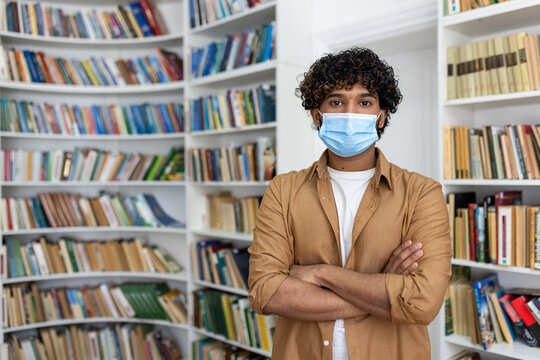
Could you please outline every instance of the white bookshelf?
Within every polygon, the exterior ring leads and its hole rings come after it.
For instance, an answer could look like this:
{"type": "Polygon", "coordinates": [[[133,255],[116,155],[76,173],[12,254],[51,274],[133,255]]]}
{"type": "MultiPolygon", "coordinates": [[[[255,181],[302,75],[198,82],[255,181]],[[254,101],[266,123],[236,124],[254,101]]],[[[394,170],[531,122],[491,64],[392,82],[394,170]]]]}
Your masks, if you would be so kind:
{"type": "MultiPolygon", "coordinates": [[[[184,102],[185,128],[189,126],[189,100],[200,96],[217,95],[229,89],[251,88],[264,83],[273,83],[276,87],[276,122],[221,130],[167,134],[129,135],[81,135],[77,136],[0,132],[0,148],[47,149],[59,147],[72,150],[75,146],[100,148],[110,151],[128,151],[146,153],[165,153],[171,146],[184,146],[186,153],[189,148],[227,146],[231,143],[240,144],[247,143],[261,135],[277,137],[277,173],[311,166],[312,132],[309,119],[294,91],[298,84],[297,77],[306,71],[311,61],[311,22],[312,0],[270,0],[249,10],[194,29],[189,28],[188,0],[151,0],[161,13],[170,30],[168,35],[138,39],[96,40],[33,36],[0,31],[0,40],[4,48],[35,49],[44,51],[47,55],[89,57],[99,52],[100,56],[115,58],[155,54],[153,46],[161,46],[178,53],[184,58],[184,80],[180,82],[116,87],[110,86],[78,86],[0,81],[0,96],[20,100],[74,104],[132,104],[148,102],[184,102]],[[190,48],[207,45],[210,41],[221,40],[225,34],[245,31],[271,21],[275,23],[275,59],[226,72],[195,79],[190,78],[190,48]],[[298,43],[302,43],[302,51],[298,51],[298,43]],[[301,17],[303,21],[290,21],[301,17]]],[[[168,329],[179,345],[184,358],[191,358],[191,342],[204,337],[211,337],[240,348],[268,357],[270,352],[248,346],[193,327],[193,306],[191,293],[199,288],[207,287],[246,297],[248,291],[195,280],[191,273],[189,245],[199,240],[215,238],[233,242],[237,248],[249,246],[253,235],[204,229],[201,225],[203,196],[212,192],[227,190],[237,197],[262,196],[270,181],[236,182],[215,182],[193,183],[186,172],[186,181],[39,182],[1,182],[0,195],[5,196],[29,196],[41,191],[63,191],[93,194],[102,189],[130,195],[142,192],[152,192],[170,215],[186,223],[186,229],[137,227],[79,227],[34,229],[2,232],[1,237],[18,236],[23,241],[33,240],[42,235],[55,239],[64,236],[73,236],[76,240],[111,239],[116,237],[143,236],[172,254],[185,268],[183,272],[174,274],[126,272],[92,272],[6,279],[0,282],[0,286],[30,282],[47,285],[58,282],[76,286],[89,283],[126,282],[166,282],[184,292],[189,302],[189,324],[176,324],[159,320],[110,318],[69,319],[0,330],[0,344],[6,334],[17,333],[36,328],[76,324],[107,323],[133,323],[150,324],[168,329]]],[[[83,0],[49,0],[51,4],[69,9],[111,7],[117,3],[128,4],[130,0],[98,0],[90,2],[83,0]]]]}
{"type": "MultiPolygon", "coordinates": [[[[475,191],[479,200],[498,191],[519,190],[523,192],[524,205],[534,205],[540,203],[540,180],[502,180],[444,179],[442,129],[445,125],[479,127],[487,125],[530,124],[539,122],[531,114],[540,112],[540,91],[532,91],[461,99],[447,100],[446,48],[492,37],[523,31],[535,34],[540,33],[539,15],[540,11],[540,2],[528,0],[513,0],[445,17],[443,15],[443,1],[439,1],[438,40],[438,76],[439,80],[438,109],[438,150],[439,166],[438,173],[445,192],[456,192],[475,191]]],[[[470,338],[456,335],[445,336],[444,306],[435,323],[439,335],[437,339],[440,359],[444,360],[464,349],[478,350],[484,359],[525,359],[530,360],[540,358],[540,348],[530,348],[516,335],[516,342],[513,346],[506,343],[493,345],[487,352],[482,347],[471,343],[470,338]]],[[[540,271],[517,267],[509,267],[457,259],[453,259],[452,264],[470,267],[473,281],[492,273],[497,273],[502,287],[507,289],[520,287],[529,288],[537,288],[540,280],[540,271]]]]}

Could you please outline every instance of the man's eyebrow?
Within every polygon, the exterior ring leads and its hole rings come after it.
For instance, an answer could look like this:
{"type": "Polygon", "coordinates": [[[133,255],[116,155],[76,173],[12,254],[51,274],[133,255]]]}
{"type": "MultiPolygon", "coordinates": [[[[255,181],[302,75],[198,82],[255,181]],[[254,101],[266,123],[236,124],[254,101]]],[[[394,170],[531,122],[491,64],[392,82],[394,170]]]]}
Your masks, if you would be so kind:
{"type": "MultiPolygon", "coordinates": [[[[345,94],[341,93],[335,93],[327,95],[327,98],[339,98],[345,96],[345,94]]],[[[375,98],[375,94],[367,92],[368,93],[360,93],[358,96],[362,98],[366,98],[368,97],[375,98]]]]}

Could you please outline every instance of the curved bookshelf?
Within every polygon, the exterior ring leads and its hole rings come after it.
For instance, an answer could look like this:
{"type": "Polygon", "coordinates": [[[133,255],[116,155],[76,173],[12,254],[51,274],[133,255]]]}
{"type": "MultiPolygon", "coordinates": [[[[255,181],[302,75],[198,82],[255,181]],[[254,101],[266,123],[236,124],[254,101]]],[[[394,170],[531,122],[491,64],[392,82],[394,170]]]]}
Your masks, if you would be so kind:
{"type": "Polygon", "coordinates": [[[44,276],[30,276],[10,278],[2,280],[3,285],[31,282],[40,282],[66,280],[91,279],[97,278],[104,279],[110,278],[133,279],[161,280],[168,281],[187,282],[187,276],[185,272],[173,273],[159,273],[137,272],[78,272],[76,273],[72,273],[52,274],[44,276]]]}
{"type": "Polygon", "coordinates": [[[13,235],[38,235],[43,234],[66,233],[87,233],[91,232],[96,233],[121,232],[144,233],[154,233],[173,234],[184,235],[188,232],[186,229],[161,227],[162,228],[146,227],[114,227],[105,226],[101,227],[67,227],[45,228],[41,228],[18,230],[2,231],[2,235],[6,236],[13,235]]]}
{"type": "Polygon", "coordinates": [[[216,284],[213,283],[200,280],[193,280],[194,283],[198,285],[218,290],[225,292],[243,296],[248,296],[248,290],[233,287],[216,284]]]}
{"type": "Polygon", "coordinates": [[[35,92],[60,93],[77,94],[107,95],[108,94],[141,94],[165,92],[179,90],[183,90],[185,85],[184,81],[180,81],[165,83],[118,86],[101,86],[79,85],[71,85],[40,83],[30,83],[10,81],[0,81],[0,89],[6,89],[21,90],[35,92]]]}
{"type": "Polygon", "coordinates": [[[128,45],[139,46],[143,44],[154,45],[175,41],[180,41],[184,35],[179,33],[139,38],[121,39],[97,39],[75,38],[58,37],[54,36],[32,35],[8,31],[0,31],[0,38],[4,38],[16,40],[21,43],[42,43],[57,44],[61,46],[65,44],[87,46],[108,46],[128,45]]]}
{"type": "Polygon", "coordinates": [[[535,179],[527,180],[529,179],[519,180],[507,180],[485,179],[457,179],[453,180],[442,180],[443,185],[451,185],[458,186],[456,185],[464,186],[468,185],[483,186],[540,186],[540,179],[535,179]]]}
{"type": "Polygon", "coordinates": [[[197,35],[210,33],[215,34],[222,34],[225,27],[229,31],[231,24],[238,28],[244,28],[248,27],[252,24],[273,18],[273,12],[275,11],[276,1],[270,1],[266,3],[257,5],[254,7],[247,10],[201,26],[198,26],[189,30],[189,34],[197,34],[197,35]]]}
{"type": "Polygon", "coordinates": [[[188,330],[189,326],[187,324],[173,323],[169,321],[148,319],[130,318],[97,317],[99,318],[69,319],[68,319],[35,323],[17,327],[6,328],[2,331],[5,333],[12,333],[42,328],[73,325],[105,323],[124,323],[147,324],[184,330],[188,330]]]}
{"type": "Polygon", "coordinates": [[[277,65],[277,60],[268,60],[264,62],[246,66],[228,71],[201,77],[189,80],[189,84],[192,86],[215,85],[229,80],[252,77],[255,78],[267,76],[275,72],[277,65]]]}
{"type": "Polygon", "coordinates": [[[209,229],[202,229],[200,230],[195,230],[191,232],[195,235],[206,236],[216,238],[231,240],[235,240],[246,241],[251,242],[253,238],[252,234],[239,233],[224,231],[209,229]]]}
{"type": "Polygon", "coordinates": [[[452,264],[456,265],[465,266],[473,268],[489,270],[495,272],[508,272],[538,276],[540,277],[540,270],[534,270],[529,268],[512,266],[502,266],[494,264],[479,263],[474,261],[459,259],[452,259],[452,264]]]}
{"type": "Polygon", "coordinates": [[[189,134],[193,137],[200,137],[217,135],[228,134],[241,133],[253,131],[259,131],[267,129],[274,129],[276,126],[275,122],[270,122],[270,123],[251,125],[244,126],[218,130],[211,130],[195,131],[189,134]]]}
{"type": "Polygon", "coordinates": [[[95,140],[104,141],[133,140],[133,141],[146,140],[157,140],[180,139],[185,138],[185,133],[142,134],[124,135],[75,135],[53,134],[27,133],[5,132],[0,132],[0,137],[5,138],[40,140],[66,140],[87,141],[91,141],[95,140]]]}
{"type": "Polygon", "coordinates": [[[492,107],[494,104],[499,103],[506,106],[511,102],[513,103],[518,102],[521,104],[537,104],[540,97],[540,90],[534,90],[536,91],[518,92],[504,94],[484,96],[448,100],[443,104],[446,106],[463,106],[477,108],[483,108],[492,107]]]}
{"type": "Polygon", "coordinates": [[[190,184],[194,186],[206,186],[210,187],[217,186],[223,186],[246,187],[255,187],[262,186],[266,187],[269,185],[269,181],[232,181],[228,182],[222,181],[213,181],[197,182],[191,181],[190,184]]]}
{"type": "Polygon", "coordinates": [[[50,181],[34,181],[20,182],[4,181],[1,186],[10,187],[66,187],[95,186],[100,187],[104,186],[108,187],[113,186],[127,186],[150,187],[164,187],[185,186],[186,182],[184,181],[60,181],[56,182],[50,181]]]}
{"type": "Polygon", "coordinates": [[[247,345],[241,343],[236,341],[230,340],[223,336],[198,328],[194,327],[194,331],[204,336],[210,337],[220,341],[254,353],[271,358],[271,352],[267,351],[247,345]]]}
{"type": "Polygon", "coordinates": [[[493,344],[488,350],[484,350],[482,346],[478,345],[472,344],[469,337],[455,335],[445,336],[445,342],[461,346],[488,354],[494,354],[520,360],[538,360],[540,353],[540,349],[534,347],[530,347],[520,341],[516,341],[513,345],[507,344],[509,343],[493,344]]]}

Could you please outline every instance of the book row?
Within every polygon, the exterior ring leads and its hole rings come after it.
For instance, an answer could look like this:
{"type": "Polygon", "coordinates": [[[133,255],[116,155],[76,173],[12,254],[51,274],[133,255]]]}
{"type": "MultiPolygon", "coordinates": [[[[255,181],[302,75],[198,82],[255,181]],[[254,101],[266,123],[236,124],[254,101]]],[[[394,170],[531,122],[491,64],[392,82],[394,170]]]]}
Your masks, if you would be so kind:
{"type": "Polygon", "coordinates": [[[193,360],[219,359],[228,360],[265,360],[268,359],[260,355],[254,354],[246,350],[242,350],[211,338],[205,338],[200,340],[192,342],[192,346],[193,360]]]}
{"type": "Polygon", "coordinates": [[[246,248],[234,248],[232,243],[219,240],[207,240],[191,244],[191,261],[193,269],[193,275],[196,279],[221,285],[233,287],[248,290],[249,261],[249,254],[246,248]]]}
{"type": "Polygon", "coordinates": [[[182,104],[178,103],[115,105],[114,104],[85,106],[62,104],[38,103],[30,101],[18,101],[1,98],[1,131],[12,132],[48,134],[79,135],[120,135],[143,134],[175,133],[184,131],[184,109],[182,104]]]}
{"type": "Polygon", "coordinates": [[[463,350],[458,353],[446,359],[447,360],[481,360],[481,358],[479,353],[471,350],[463,350]]]}
{"type": "Polygon", "coordinates": [[[10,49],[6,51],[0,50],[0,74],[4,74],[8,80],[31,83],[43,83],[93,86],[117,86],[165,83],[183,80],[183,60],[175,53],[156,47],[157,56],[147,56],[128,59],[116,59],[92,56],[88,59],[80,59],[49,56],[40,51],[10,49]]]}
{"type": "Polygon", "coordinates": [[[262,3],[268,2],[268,0],[189,0],[190,27],[193,28],[211,23],[246,11],[262,3]]]}
{"type": "Polygon", "coordinates": [[[106,151],[95,149],[76,149],[72,151],[59,150],[41,151],[11,150],[7,149],[1,150],[0,167],[3,171],[2,180],[22,182],[27,181],[126,181],[184,180],[184,148],[172,148],[167,155],[156,155],[132,153],[122,153],[106,151]]]}
{"type": "Polygon", "coordinates": [[[12,360],[30,359],[41,360],[53,359],[60,360],[74,359],[79,360],[88,359],[97,360],[120,359],[129,359],[152,360],[158,359],[171,360],[182,360],[180,349],[173,338],[163,330],[157,330],[150,326],[140,325],[117,325],[113,326],[98,327],[84,326],[75,326],[41,329],[35,334],[30,334],[19,336],[11,335],[5,344],[1,344],[0,348],[5,349],[5,357],[1,359],[12,360]]]}
{"type": "Polygon", "coordinates": [[[5,7],[6,31],[19,32],[31,35],[53,36],[71,38],[98,39],[120,39],[139,38],[166,34],[167,29],[158,10],[147,0],[134,1],[127,5],[118,5],[113,9],[84,9],[72,11],[55,6],[49,6],[39,3],[8,2],[5,7]]]}
{"type": "Polygon", "coordinates": [[[0,211],[2,227],[3,231],[56,227],[104,226],[111,227],[123,226],[166,227],[178,227],[183,228],[184,224],[170,217],[161,207],[154,196],[149,194],[140,194],[136,196],[123,196],[116,194],[101,193],[98,197],[90,198],[82,197],[78,194],[63,193],[39,193],[37,197],[25,198],[3,198],[0,211]]]}
{"type": "Polygon", "coordinates": [[[202,221],[203,228],[232,232],[241,233],[252,234],[254,228],[261,197],[253,197],[237,198],[232,196],[230,192],[224,191],[222,192],[209,194],[205,196],[205,207],[203,208],[202,221]]]}
{"type": "Polygon", "coordinates": [[[460,126],[443,126],[444,162],[444,178],[449,179],[508,179],[512,180],[523,179],[540,179],[540,125],[530,125],[484,126],[480,129],[460,126]]]}
{"type": "Polygon", "coordinates": [[[449,286],[445,303],[446,321],[446,335],[453,334],[471,337],[471,342],[482,346],[486,350],[496,343],[503,343],[514,344],[518,337],[529,346],[534,347],[540,345],[540,302],[539,293],[525,289],[509,289],[505,291],[500,287],[496,273],[487,276],[477,281],[472,281],[466,276],[466,272],[462,272],[458,276],[454,275],[454,279],[449,286]]]}
{"type": "Polygon", "coordinates": [[[495,4],[504,2],[510,0],[442,0],[443,4],[443,15],[445,16],[454,14],[462,12],[495,4]]]}
{"type": "Polygon", "coordinates": [[[4,240],[7,253],[8,277],[12,278],[17,277],[86,272],[123,272],[176,273],[182,271],[183,267],[168,253],[156,245],[148,245],[138,238],[102,241],[76,241],[68,237],[63,237],[55,241],[47,240],[43,235],[39,239],[21,244],[18,238],[8,237],[4,240]]]}
{"type": "Polygon", "coordinates": [[[476,196],[475,192],[457,193],[449,193],[449,206],[450,222],[453,227],[454,253],[455,258],[508,266],[526,267],[540,270],[540,206],[522,206],[522,191],[503,191],[484,197],[483,202],[476,202],[476,196]]]}
{"type": "Polygon", "coordinates": [[[190,113],[191,131],[218,130],[257,124],[269,123],[275,121],[275,85],[268,84],[264,84],[252,89],[242,90],[228,90],[226,94],[204,97],[190,101],[190,113]]]}
{"type": "Polygon", "coordinates": [[[274,23],[269,24],[263,24],[259,29],[249,29],[242,33],[236,33],[233,35],[227,35],[219,42],[212,42],[204,48],[193,48],[191,54],[191,70],[192,78],[196,78],[231,70],[257,63],[264,62],[275,57],[275,47],[274,42],[275,32],[274,23]]]}
{"type": "Polygon", "coordinates": [[[273,342],[273,336],[277,318],[274,316],[264,316],[256,314],[251,308],[249,300],[245,297],[228,294],[209,289],[204,289],[193,292],[194,316],[194,326],[201,328],[216,334],[222,335],[228,339],[253,347],[262,349],[267,351],[271,351],[273,342]]]}
{"type": "Polygon", "coordinates": [[[3,320],[5,327],[13,328],[30,324],[67,319],[106,318],[130,318],[167,320],[177,323],[185,323],[187,319],[187,314],[185,298],[178,290],[172,290],[164,283],[155,284],[135,283],[127,283],[114,286],[103,284],[94,288],[64,288],[41,290],[33,283],[27,285],[7,286],[3,287],[3,300],[7,305],[7,312],[8,318],[3,320]]]}
{"type": "Polygon", "coordinates": [[[459,46],[447,48],[447,64],[448,68],[447,91],[447,99],[463,98],[493,95],[536,90],[540,89],[539,36],[522,32],[487,39],[459,46]]]}
{"type": "Polygon", "coordinates": [[[255,143],[251,143],[227,148],[226,147],[210,149],[189,149],[188,155],[190,160],[189,164],[190,168],[191,180],[196,182],[209,181],[263,181],[272,179],[275,174],[276,169],[275,138],[265,137],[258,137],[255,143]]]}

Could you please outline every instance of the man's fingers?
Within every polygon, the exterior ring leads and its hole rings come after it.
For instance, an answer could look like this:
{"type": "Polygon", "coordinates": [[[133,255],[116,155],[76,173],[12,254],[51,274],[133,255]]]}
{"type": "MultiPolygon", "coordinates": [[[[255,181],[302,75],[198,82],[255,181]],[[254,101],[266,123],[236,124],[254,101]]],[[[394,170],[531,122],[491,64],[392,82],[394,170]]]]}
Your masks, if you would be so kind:
{"type": "Polygon", "coordinates": [[[415,263],[411,264],[403,274],[404,275],[409,275],[413,272],[418,268],[418,263],[414,262],[415,263]]]}
{"type": "Polygon", "coordinates": [[[417,243],[401,251],[401,253],[397,256],[395,260],[397,264],[401,264],[414,254],[414,253],[420,249],[421,249],[421,243],[417,243]]]}
{"type": "Polygon", "coordinates": [[[417,250],[410,255],[403,261],[400,263],[397,269],[397,274],[401,273],[405,274],[406,272],[414,262],[415,264],[417,260],[421,258],[423,254],[423,250],[417,250]]]}

